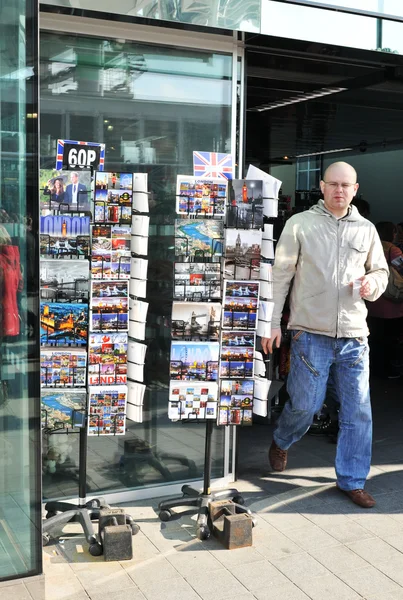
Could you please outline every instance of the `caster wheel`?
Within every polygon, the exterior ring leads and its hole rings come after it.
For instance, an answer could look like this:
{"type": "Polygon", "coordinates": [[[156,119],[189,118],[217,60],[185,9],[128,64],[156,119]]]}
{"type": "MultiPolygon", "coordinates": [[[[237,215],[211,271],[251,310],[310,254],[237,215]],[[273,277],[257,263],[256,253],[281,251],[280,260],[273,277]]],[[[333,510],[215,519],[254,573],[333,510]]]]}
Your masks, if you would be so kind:
{"type": "Polygon", "coordinates": [[[52,511],[50,511],[46,513],[46,519],[49,519],[55,516],[56,516],[57,513],[52,511]]]}
{"type": "Polygon", "coordinates": [[[161,510],[159,513],[159,517],[161,521],[165,522],[169,521],[172,515],[172,512],[169,510],[161,510]]]}
{"type": "Polygon", "coordinates": [[[252,527],[255,528],[257,526],[258,522],[256,518],[252,518],[252,527]]]}
{"type": "Polygon", "coordinates": [[[245,503],[245,501],[242,495],[241,496],[240,494],[235,496],[231,499],[237,504],[244,505],[245,503]]]}
{"type": "Polygon", "coordinates": [[[101,556],[103,552],[103,550],[102,546],[98,543],[94,543],[89,546],[89,551],[92,556],[101,556]]]}
{"type": "Polygon", "coordinates": [[[197,527],[196,534],[197,538],[201,540],[207,540],[210,536],[210,531],[208,527],[206,526],[202,526],[198,528],[197,527]]]}
{"type": "Polygon", "coordinates": [[[47,546],[51,539],[49,534],[45,533],[43,533],[42,536],[42,544],[43,546],[47,546]]]}
{"type": "Polygon", "coordinates": [[[136,535],[140,530],[140,526],[135,523],[131,523],[132,536],[136,535]]]}

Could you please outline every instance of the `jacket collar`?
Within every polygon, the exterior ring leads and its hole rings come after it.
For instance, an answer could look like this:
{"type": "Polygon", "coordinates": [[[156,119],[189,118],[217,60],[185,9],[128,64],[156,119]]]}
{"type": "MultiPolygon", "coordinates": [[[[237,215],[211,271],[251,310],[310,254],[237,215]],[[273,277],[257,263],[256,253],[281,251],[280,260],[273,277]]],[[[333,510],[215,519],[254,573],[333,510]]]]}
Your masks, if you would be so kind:
{"type": "MultiPolygon", "coordinates": [[[[366,220],[360,214],[356,207],[354,205],[350,204],[347,215],[343,216],[342,220],[351,221],[359,221],[366,220]]],[[[323,216],[329,216],[335,218],[334,216],[325,206],[323,199],[320,199],[317,204],[310,208],[310,211],[323,216]]]]}

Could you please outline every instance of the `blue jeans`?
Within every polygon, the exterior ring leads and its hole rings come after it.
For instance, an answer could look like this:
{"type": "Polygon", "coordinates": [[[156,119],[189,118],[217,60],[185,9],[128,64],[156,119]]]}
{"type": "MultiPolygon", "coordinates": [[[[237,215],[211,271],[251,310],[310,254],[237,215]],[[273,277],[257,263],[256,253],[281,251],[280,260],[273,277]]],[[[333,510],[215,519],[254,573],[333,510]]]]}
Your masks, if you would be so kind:
{"type": "Polygon", "coordinates": [[[336,338],[299,331],[292,331],[290,372],[288,377],[287,388],[289,398],[278,421],[274,436],[274,440],[281,449],[286,450],[306,433],[312,423],[314,415],[320,410],[325,398],[330,368],[340,405],[339,416],[339,430],[335,466],[338,486],[345,490],[363,489],[370,468],[372,441],[372,417],[369,388],[369,352],[367,338],[336,338]]]}

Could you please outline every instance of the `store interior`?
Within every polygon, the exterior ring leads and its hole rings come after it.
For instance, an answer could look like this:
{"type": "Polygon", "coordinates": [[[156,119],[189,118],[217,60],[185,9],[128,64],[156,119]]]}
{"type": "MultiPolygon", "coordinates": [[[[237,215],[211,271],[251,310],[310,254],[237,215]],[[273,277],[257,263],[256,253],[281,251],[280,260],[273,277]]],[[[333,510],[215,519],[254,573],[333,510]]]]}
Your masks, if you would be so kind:
{"type": "MultiPolygon", "coordinates": [[[[403,222],[403,211],[400,197],[403,185],[403,57],[391,53],[377,53],[278,38],[249,35],[247,42],[247,59],[246,138],[245,162],[254,164],[283,181],[281,192],[287,202],[279,203],[278,237],[291,205],[293,213],[306,210],[320,198],[319,181],[327,166],[336,161],[347,161],[356,168],[360,185],[357,197],[369,203],[370,213],[367,217],[375,224],[381,221],[389,221],[395,224],[403,222]]],[[[371,343],[371,392],[374,416],[374,465],[400,459],[395,451],[399,443],[403,416],[402,401],[402,378],[390,378],[379,368],[383,350],[374,338],[371,343]]],[[[292,482],[284,476],[274,482],[269,473],[267,454],[276,417],[287,398],[286,385],[272,400],[272,420],[257,418],[252,431],[244,428],[240,431],[237,474],[239,478],[255,483],[257,487],[275,493],[288,490],[292,482]]],[[[329,435],[308,435],[291,451],[292,466],[302,472],[305,466],[332,465],[335,453],[334,432],[329,435]]],[[[393,348],[393,370],[403,375],[402,331],[399,343],[393,348]]]]}

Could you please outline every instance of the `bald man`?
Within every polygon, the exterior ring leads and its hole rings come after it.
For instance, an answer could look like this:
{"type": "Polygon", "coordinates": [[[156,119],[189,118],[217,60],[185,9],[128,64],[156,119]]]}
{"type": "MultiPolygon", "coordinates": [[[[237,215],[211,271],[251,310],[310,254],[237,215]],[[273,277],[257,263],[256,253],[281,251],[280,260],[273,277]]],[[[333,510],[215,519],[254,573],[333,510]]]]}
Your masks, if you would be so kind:
{"type": "Polygon", "coordinates": [[[263,338],[262,345],[265,352],[272,352],[274,345],[279,348],[281,340],[280,324],[284,303],[291,286],[289,328],[291,335],[291,357],[287,388],[289,398],[278,420],[269,452],[269,462],[274,472],[286,469],[288,448],[305,434],[324,401],[329,373],[332,373],[340,405],[338,438],[335,464],[337,487],[359,506],[369,509],[375,505],[375,500],[364,488],[370,467],[372,440],[372,419],[369,388],[369,360],[366,300],[374,301],[385,291],[388,280],[388,267],[377,231],[371,222],[362,217],[351,203],[358,190],[357,174],[352,166],[344,162],[336,162],[328,167],[320,184],[323,198],[309,210],[295,215],[288,220],[277,245],[273,270],[274,306],[271,338],[263,338]]]}

